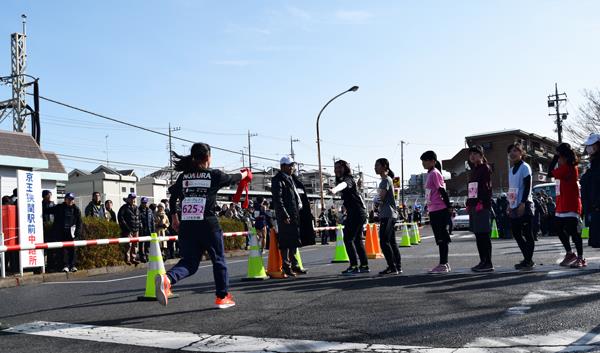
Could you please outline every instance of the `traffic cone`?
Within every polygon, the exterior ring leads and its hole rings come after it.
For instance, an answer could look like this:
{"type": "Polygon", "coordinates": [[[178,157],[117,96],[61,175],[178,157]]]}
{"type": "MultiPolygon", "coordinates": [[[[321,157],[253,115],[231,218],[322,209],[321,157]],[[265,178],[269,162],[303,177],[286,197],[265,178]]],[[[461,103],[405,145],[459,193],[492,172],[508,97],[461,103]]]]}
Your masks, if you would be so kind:
{"type": "Polygon", "coordinates": [[[499,239],[499,235],[496,221],[497,220],[493,220],[492,222],[491,239],[499,239]]]}
{"type": "Polygon", "coordinates": [[[282,267],[282,259],[281,254],[278,247],[277,234],[274,229],[271,229],[270,237],[269,252],[267,274],[271,279],[280,279],[287,278],[287,275],[283,272],[282,267]]]}
{"type": "Polygon", "coordinates": [[[417,236],[418,241],[419,245],[422,241],[419,228],[419,224],[417,223],[415,223],[415,228],[417,236]]]}
{"type": "Polygon", "coordinates": [[[415,223],[411,223],[410,235],[410,239],[411,245],[419,245],[418,235],[418,231],[415,223]]]}
{"type": "Polygon", "coordinates": [[[304,271],[306,269],[303,266],[303,265],[299,249],[298,247],[295,255],[296,261],[297,259],[299,269],[304,271]]]}
{"type": "Polygon", "coordinates": [[[373,236],[374,248],[376,252],[378,258],[382,258],[384,257],[382,253],[380,242],[379,233],[379,228],[378,224],[373,224],[373,236]]]}
{"type": "Polygon", "coordinates": [[[349,262],[349,260],[343,238],[343,234],[342,225],[338,225],[337,227],[336,236],[336,246],[334,256],[332,263],[345,263],[349,262]]]}
{"type": "Polygon", "coordinates": [[[409,234],[408,228],[406,223],[405,222],[402,226],[402,236],[400,244],[400,247],[411,247],[411,240],[409,234]]]}
{"type": "MultiPolygon", "coordinates": [[[[162,256],[160,249],[157,233],[151,233],[151,237],[149,253],[149,258],[147,276],[145,293],[144,296],[139,296],[137,301],[155,301],[156,299],[155,279],[157,275],[164,275],[166,273],[162,256]]],[[[178,297],[179,296],[171,293],[170,292],[169,299],[178,297]]]]}
{"type": "Polygon", "coordinates": [[[376,224],[368,224],[367,222],[366,229],[366,236],[365,243],[367,258],[371,259],[382,258],[383,256],[380,250],[378,253],[378,247],[380,248],[379,242],[376,238],[376,232],[375,234],[377,228],[376,224]]]}
{"type": "Polygon", "coordinates": [[[251,228],[249,236],[249,251],[247,277],[241,280],[245,281],[249,281],[264,280],[268,279],[264,266],[259,244],[258,243],[258,239],[255,228],[251,228]]]}
{"type": "Polygon", "coordinates": [[[581,238],[584,239],[589,239],[589,227],[585,227],[582,229],[582,233],[581,238]]]}

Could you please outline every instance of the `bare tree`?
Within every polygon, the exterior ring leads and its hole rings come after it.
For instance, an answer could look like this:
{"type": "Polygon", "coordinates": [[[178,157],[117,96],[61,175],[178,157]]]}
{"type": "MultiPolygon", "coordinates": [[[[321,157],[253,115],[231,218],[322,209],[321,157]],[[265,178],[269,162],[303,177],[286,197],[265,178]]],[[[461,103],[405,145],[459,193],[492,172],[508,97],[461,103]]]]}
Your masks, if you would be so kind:
{"type": "Polygon", "coordinates": [[[576,117],[565,125],[565,131],[569,140],[574,143],[575,146],[580,145],[591,134],[600,132],[600,92],[599,88],[594,90],[585,90],[584,93],[585,103],[578,108],[578,113],[576,117]]]}

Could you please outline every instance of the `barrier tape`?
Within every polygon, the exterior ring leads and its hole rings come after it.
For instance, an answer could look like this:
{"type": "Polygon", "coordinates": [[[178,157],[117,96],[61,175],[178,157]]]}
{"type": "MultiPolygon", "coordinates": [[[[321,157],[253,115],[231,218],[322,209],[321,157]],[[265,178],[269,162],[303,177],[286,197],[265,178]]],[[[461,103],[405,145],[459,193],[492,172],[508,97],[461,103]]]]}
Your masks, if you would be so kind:
{"type": "MultiPolygon", "coordinates": [[[[95,240],[80,240],[60,242],[55,242],[31,244],[18,245],[4,246],[0,246],[0,253],[14,251],[49,249],[54,249],[72,247],[79,247],[100,245],[119,244],[150,242],[151,238],[149,235],[144,237],[120,238],[94,239],[95,240]]],[[[230,232],[222,234],[225,237],[232,237],[245,236],[250,233],[246,231],[244,232],[230,232]]],[[[158,241],[177,241],[179,236],[166,236],[164,237],[158,237],[158,241]]]]}
{"type": "MultiPolygon", "coordinates": [[[[34,250],[45,249],[54,249],[72,247],[78,247],[102,245],[119,244],[136,243],[149,242],[151,239],[150,235],[145,237],[129,238],[112,238],[88,240],[80,240],[60,242],[55,242],[6,246],[4,245],[0,246],[0,253],[14,251],[34,250]]],[[[231,232],[223,233],[223,237],[233,237],[246,236],[251,233],[247,231],[242,232],[231,232]]],[[[166,236],[164,237],[158,237],[158,241],[177,241],[179,236],[166,236]]],[[[320,227],[315,229],[315,231],[337,230],[337,227],[320,227]]]]}

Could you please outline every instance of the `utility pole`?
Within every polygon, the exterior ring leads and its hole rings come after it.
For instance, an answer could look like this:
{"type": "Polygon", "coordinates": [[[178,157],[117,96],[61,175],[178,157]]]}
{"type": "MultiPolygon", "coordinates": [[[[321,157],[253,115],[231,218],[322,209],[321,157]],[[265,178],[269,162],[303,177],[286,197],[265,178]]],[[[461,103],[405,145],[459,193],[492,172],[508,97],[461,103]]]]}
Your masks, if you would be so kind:
{"type": "Polygon", "coordinates": [[[245,153],[243,149],[241,151],[240,149],[242,156],[242,160],[243,168],[245,168],[245,153]]]}
{"type": "Polygon", "coordinates": [[[560,113],[560,102],[567,102],[567,94],[563,92],[559,94],[558,92],[557,83],[555,83],[555,95],[548,95],[548,108],[555,108],[555,113],[551,113],[548,115],[555,117],[556,131],[558,135],[558,143],[562,143],[562,134],[563,130],[562,121],[567,119],[568,113],[560,113]]]}
{"type": "Polygon", "coordinates": [[[403,206],[405,202],[404,195],[404,145],[406,142],[402,140],[401,143],[401,191],[400,189],[401,195],[401,203],[403,206]]]}
{"type": "Polygon", "coordinates": [[[293,147],[293,143],[295,142],[299,142],[301,140],[297,139],[294,139],[291,135],[290,138],[290,153],[291,157],[295,162],[295,155],[293,147]]]}
{"type": "Polygon", "coordinates": [[[259,134],[252,134],[251,135],[250,130],[248,130],[248,153],[249,165],[249,169],[252,170],[251,152],[251,137],[254,137],[258,135],[259,134]]]}
{"type": "Polygon", "coordinates": [[[109,134],[105,135],[106,153],[106,162],[107,168],[109,165],[109,154],[108,143],[108,139],[109,135],[107,135],[109,134]]]}
{"type": "Polygon", "coordinates": [[[172,128],[170,122],[169,125],[169,161],[170,181],[171,186],[173,183],[173,179],[174,175],[173,170],[173,159],[172,152],[173,154],[172,145],[172,132],[178,131],[182,129],[179,127],[174,127],[172,128]]]}

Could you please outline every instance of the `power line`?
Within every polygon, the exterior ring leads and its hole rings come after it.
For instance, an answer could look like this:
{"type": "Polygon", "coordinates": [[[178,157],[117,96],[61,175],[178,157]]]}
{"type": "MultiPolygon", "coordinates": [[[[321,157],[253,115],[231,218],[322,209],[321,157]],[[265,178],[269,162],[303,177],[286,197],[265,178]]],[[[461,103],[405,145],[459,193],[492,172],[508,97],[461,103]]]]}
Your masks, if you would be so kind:
{"type": "MultiPolygon", "coordinates": [[[[101,114],[97,113],[62,102],[49,98],[43,96],[39,96],[40,99],[78,111],[94,116],[107,120],[120,124],[146,131],[147,132],[166,137],[169,137],[169,134],[158,131],[138,125],[127,122],[114,118],[101,114]]],[[[241,153],[233,150],[212,145],[211,144],[211,148],[224,152],[241,155],[241,153]]],[[[279,159],[270,158],[256,155],[252,155],[254,158],[267,161],[275,162],[279,163],[279,159]]],[[[172,136],[172,138],[178,140],[194,144],[196,142],[194,141],[179,137],[172,136]]],[[[316,164],[312,164],[304,163],[304,165],[309,166],[319,166],[316,164]]],[[[324,166],[327,167],[333,167],[331,166],[324,166]]]]}
{"type": "MultiPolygon", "coordinates": [[[[99,162],[103,163],[107,160],[80,156],[71,155],[63,154],[56,154],[59,156],[65,159],[83,162],[87,161],[94,162],[99,162]]],[[[142,168],[162,169],[165,167],[151,165],[139,164],[129,163],[114,161],[109,161],[110,163],[118,165],[130,166],[142,168]]]]}

